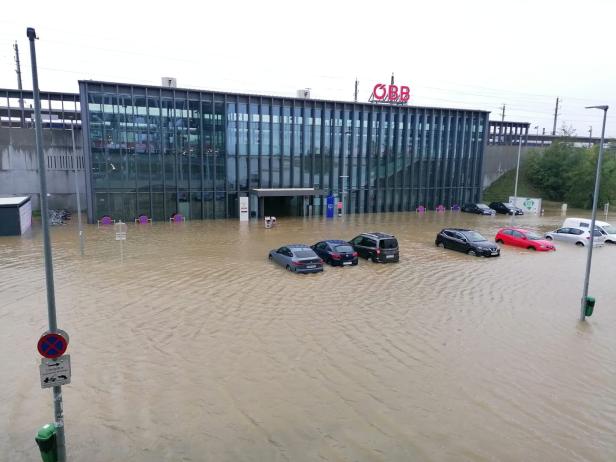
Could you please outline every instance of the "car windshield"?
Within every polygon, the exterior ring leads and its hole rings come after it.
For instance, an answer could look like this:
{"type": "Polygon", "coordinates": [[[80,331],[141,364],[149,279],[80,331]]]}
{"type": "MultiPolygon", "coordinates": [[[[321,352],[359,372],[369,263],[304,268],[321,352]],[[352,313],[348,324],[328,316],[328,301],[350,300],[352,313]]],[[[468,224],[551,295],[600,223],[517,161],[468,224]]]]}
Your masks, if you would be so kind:
{"type": "Polygon", "coordinates": [[[334,247],[336,252],[344,253],[348,253],[353,252],[353,248],[347,245],[338,245],[334,247]]]}
{"type": "Polygon", "coordinates": [[[469,242],[476,242],[485,241],[486,239],[480,234],[474,231],[469,231],[463,233],[466,238],[467,238],[469,242]]]}
{"type": "Polygon", "coordinates": [[[293,249],[292,251],[294,256],[298,258],[303,258],[312,257],[316,254],[310,249],[293,249]]]}
{"type": "Polygon", "coordinates": [[[531,240],[543,240],[544,238],[544,237],[536,233],[532,232],[528,232],[527,234],[526,232],[526,237],[531,240]]]}
{"type": "Polygon", "coordinates": [[[616,229],[614,226],[610,225],[606,225],[601,227],[607,234],[616,234],[616,229]]]}
{"type": "Polygon", "coordinates": [[[398,243],[396,239],[384,239],[380,241],[380,248],[385,249],[394,249],[398,247],[398,243]]]}

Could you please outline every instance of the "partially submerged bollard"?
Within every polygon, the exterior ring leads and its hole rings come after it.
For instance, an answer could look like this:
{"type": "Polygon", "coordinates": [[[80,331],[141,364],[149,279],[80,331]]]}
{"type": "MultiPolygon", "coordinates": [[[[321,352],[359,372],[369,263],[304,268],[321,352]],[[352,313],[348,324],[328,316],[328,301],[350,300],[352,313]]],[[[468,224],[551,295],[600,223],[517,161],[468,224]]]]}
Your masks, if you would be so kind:
{"type": "Polygon", "coordinates": [[[35,440],[39,448],[43,462],[57,462],[58,458],[57,454],[56,433],[56,428],[55,424],[51,423],[45,425],[38,430],[35,440]]]}
{"type": "Polygon", "coordinates": [[[567,211],[567,207],[568,207],[566,203],[563,203],[561,207],[561,215],[566,215],[567,211]]]}
{"type": "Polygon", "coordinates": [[[591,296],[587,296],[585,300],[585,316],[588,317],[592,315],[594,310],[595,302],[596,302],[595,298],[591,296]]]}

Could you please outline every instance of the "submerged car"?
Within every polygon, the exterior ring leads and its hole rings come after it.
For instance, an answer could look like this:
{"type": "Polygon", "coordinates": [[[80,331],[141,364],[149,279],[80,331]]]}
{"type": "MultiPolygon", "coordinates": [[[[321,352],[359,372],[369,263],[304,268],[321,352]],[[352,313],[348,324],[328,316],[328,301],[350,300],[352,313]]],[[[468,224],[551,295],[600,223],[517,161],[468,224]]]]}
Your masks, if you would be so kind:
{"type": "MultiPolygon", "coordinates": [[[[595,227],[605,235],[605,243],[616,244],[616,228],[610,224],[604,221],[596,220],[595,223],[595,227]]],[[[566,218],[563,224],[563,227],[570,227],[583,228],[589,229],[591,224],[591,220],[583,218],[566,218]]]]}
{"type": "Polygon", "coordinates": [[[381,262],[386,263],[399,261],[399,251],[398,242],[394,235],[378,232],[372,232],[370,233],[363,233],[357,236],[350,241],[351,244],[360,257],[372,260],[374,262],[381,262]]]}
{"type": "Polygon", "coordinates": [[[493,209],[498,213],[502,214],[517,215],[525,215],[521,208],[517,207],[510,203],[498,202],[493,202],[489,204],[489,207],[493,209]]]}
{"type": "Polygon", "coordinates": [[[470,229],[452,228],[445,228],[438,233],[435,240],[435,245],[469,254],[475,256],[483,256],[487,257],[496,256],[500,256],[500,248],[495,244],[489,241],[479,233],[470,229]]]}
{"type": "Polygon", "coordinates": [[[353,266],[358,264],[358,252],[356,252],[349,242],[341,240],[326,240],[317,243],[311,247],[316,254],[327,263],[333,266],[353,266]]]}
{"type": "MultiPolygon", "coordinates": [[[[548,240],[555,240],[572,243],[578,246],[587,246],[590,242],[590,230],[574,227],[564,227],[545,234],[545,238],[548,240]]],[[[606,239],[605,235],[601,233],[601,231],[595,228],[593,239],[593,246],[600,246],[604,245],[606,239]]]]}
{"type": "Polygon", "coordinates": [[[290,244],[269,252],[269,260],[277,263],[290,271],[298,273],[314,273],[323,271],[323,261],[307,244],[290,244]]]}
{"type": "Polygon", "coordinates": [[[496,211],[485,204],[481,203],[467,203],[462,206],[461,211],[463,212],[479,214],[484,215],[495,215],[496,211]]]}
{"type": "Polygon", "coordinates": [[[537,251],[552,251],[556,250],[555,246],[549,241],[542,236],[532,231],[519,228],[506,227],[499,230],[496,235],[495,238],[496,243],[515,246],[537,251]]]}

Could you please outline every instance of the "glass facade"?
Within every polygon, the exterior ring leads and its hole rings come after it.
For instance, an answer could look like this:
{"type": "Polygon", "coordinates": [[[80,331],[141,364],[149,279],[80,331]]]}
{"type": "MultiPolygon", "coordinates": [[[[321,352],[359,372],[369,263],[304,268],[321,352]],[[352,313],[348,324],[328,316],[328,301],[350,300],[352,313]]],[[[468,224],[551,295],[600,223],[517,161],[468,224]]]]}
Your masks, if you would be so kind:
{"type": "MultiPolygon", "coordinates": [[[[175,212],[192,219],[237,217],[239,197],[250,195],[253,188],[313,188],[342,197],[347,213],[387,212],[414,210],[420,205],[431,208],[479,200],[482,162],[486,142],[488,112],[311,100],[207,92],[158,87],[90,82],[79,82],[86,165],[91,174],[87,177],[90,220],[94,221],[105,214],[128,222],[143,213],[157,220],[166,220],[175,212]]],[[[314,213],[323,213],[324,197],[314,197],[314,213]]]]}

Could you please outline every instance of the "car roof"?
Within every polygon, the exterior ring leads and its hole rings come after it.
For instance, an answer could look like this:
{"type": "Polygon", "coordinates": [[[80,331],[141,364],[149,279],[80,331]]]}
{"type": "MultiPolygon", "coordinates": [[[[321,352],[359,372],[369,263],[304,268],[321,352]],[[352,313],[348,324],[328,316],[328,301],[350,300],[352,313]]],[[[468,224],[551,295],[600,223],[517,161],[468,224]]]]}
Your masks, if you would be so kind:
{"type": "Polygon", "coordinates": [[[310,248],[310,246],[306,244],[288,244],[284,247],[287,247],[291,249],[294,248],[310,248]]]}
{"type": "Polygon", "coordinates": [[[507,226],[509,227],[504,227],[499,230],[499,231],[506,230],[508,229],[517,231],[523,233],[527,233],[531,231],[526,229],[514,227],[507,226]]]}
{"type": "Polygon", "coordinates": [[[380,232],[368,232],[364,233],[360,233],[362,234],[360,235],[373,237],[380,238],[394,238],[395,236],[393,235],[380,232]]]}
{"type": "Polygon", "coordinates": [[[464,232],[471,231],[470,229],[462,228],[444,228],[443,230],[451,231],[464,232]]]}
{"type": "Polygon", "coordinates": [[[329,240],[324,240],[320,242],[325,242],[329,244],[347,244],[348,246],[348,241],[342,240],[335,240],[327,239],[329,240]]]}
{"type": "MultiPolygon", "coordinates": [[[[570,217],[565,219],[565,223],[569,222],[569,221],[573,222],[577,221],[591,224],[591,219],[585,218],[570,217]]],[[[609,224],[610,223],[599,220],[595,220],[595,225],[604,226],[609,224]]]]}

